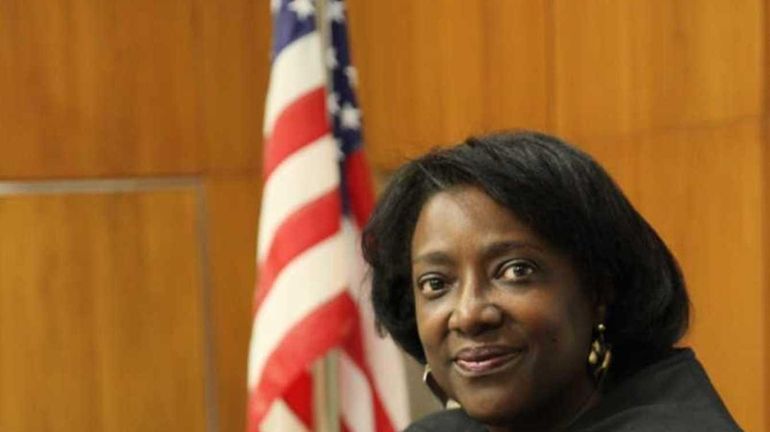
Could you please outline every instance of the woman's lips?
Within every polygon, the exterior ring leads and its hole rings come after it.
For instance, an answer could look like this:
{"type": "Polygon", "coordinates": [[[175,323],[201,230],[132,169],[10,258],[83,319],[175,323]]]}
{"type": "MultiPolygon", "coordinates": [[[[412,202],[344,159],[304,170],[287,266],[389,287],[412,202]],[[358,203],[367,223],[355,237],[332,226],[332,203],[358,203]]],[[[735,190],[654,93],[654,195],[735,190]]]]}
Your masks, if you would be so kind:
{"type": "Polygon", "coordinates": [[[492,374],[500,371],[513,364],[519,358],[523,351],[522,349],[515,349],[510,347],[498,346],[482,346],[462,349],[456,355],[453,363],[461,375],[468,377],[477,377],[492,374]]]}

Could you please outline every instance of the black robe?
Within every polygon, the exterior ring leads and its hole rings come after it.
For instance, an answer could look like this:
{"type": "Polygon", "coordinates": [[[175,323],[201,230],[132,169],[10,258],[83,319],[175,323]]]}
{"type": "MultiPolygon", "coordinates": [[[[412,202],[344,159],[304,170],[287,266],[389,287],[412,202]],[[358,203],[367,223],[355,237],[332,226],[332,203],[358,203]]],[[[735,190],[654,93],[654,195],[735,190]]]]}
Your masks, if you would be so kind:
{"type": "MultiPolygon", "coordinates": [[[[690,349],[675,349],[670,355],[642,369],[610,387],[603,395],[598,405],[585,413],[566,430],[570,432],[732,432],[741,430],[729,413],[713,387],[703,368],[690,349]]],[[[466,415],[460,408],[432,414],[414,423],[405,430],[408,432],[485,432],[486,428],[466,415]]]]}

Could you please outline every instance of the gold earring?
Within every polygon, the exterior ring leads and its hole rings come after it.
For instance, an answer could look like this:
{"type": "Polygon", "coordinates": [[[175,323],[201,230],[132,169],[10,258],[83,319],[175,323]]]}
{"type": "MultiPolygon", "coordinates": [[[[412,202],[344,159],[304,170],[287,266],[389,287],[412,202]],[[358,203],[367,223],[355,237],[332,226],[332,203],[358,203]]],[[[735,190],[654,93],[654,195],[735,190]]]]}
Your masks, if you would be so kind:
{"type": "Polygon", "coordinates": [[[440,401],[442,405],[446,405],[447,399],[446,395],[443,390],[438,384],[432,375],[431,367],[426,363],[423,373],[422,378],[423,383],[427,386],[433,395],[440,401]]]}
{"type": "Polygon", "coordinates": [[[588,358],[588,362],[592,369],[594,377],[598,380],[601,379],[609,367],[611,360],[611,346],[605,341],[604,334],[606,328],[602,322],[596,326],[596,336],[592,343],[588,358]]]}
{"type": "Polygon", "coordinates": [[[428,387],[431,392],[440,402],[446,409],[453,408],[459,408],[460,406],[457,402],[449,398],[432,375],[430,366],[426,364],[423,371],[422,380],[424,384],[428,387]]]}

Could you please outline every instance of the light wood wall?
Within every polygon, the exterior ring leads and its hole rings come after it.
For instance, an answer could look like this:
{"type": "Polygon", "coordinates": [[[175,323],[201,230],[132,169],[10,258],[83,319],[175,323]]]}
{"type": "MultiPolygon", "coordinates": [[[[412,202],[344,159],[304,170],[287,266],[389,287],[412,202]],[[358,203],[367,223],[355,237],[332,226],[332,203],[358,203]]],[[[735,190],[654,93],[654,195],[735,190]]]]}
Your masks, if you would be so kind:
{"type": "Polygon", "coordinates": [[[141,0],[0,0],[0,193],[0,224],[4,233],[0,261],[0,431],[244,431],[245,425],[246,354],[250,331],[260,159],[261,121],[268,70],[269,22],[267,1],[141,0]],[[101,179],[137,182],[127,188],[101,179]],[[181,179],[182,188],[165,184],[181,179]]]}
{"type": "Polygon", "coordinates": [[[766,159],[767,85],[765,2],[758,0],[719,2],[707,0],[670,0],[630,1],[492,0],[475,2],[357,1],[350,4],[355,60],[360,70],[361,96],[371,160],[384,172],[436,145],[459,142],[469,134],[508,128],[531,128],[548,130],[582,147],[603,163],[636,205],[669,244],[680,261],[688,281],[694,309],[692,328],[684,343],[693,346],[734,415],[747,430],[770,430],[768,343],[767,246],[768,212],[763,200],[768,192],[770,169],[766,159]]]}
{"type": "MultiPolygon", "coordinates": [[[[0,180],[24,183],[11,194],[0,192],[0,221],[5,239],[0,245],[0,430],[29,431],[215,430],[241,432],[244,428],[246,346],[248,341],[259,184],[261,117],[268,69],[269,21],[267,0],[112,0],[0,0],[0,180]],[[138,187],[115,188],[96,179],[138,180],[138,187]],[[65,180],[88,181],[94,189],[84,194],[65,180]]],[[[401,162],[434,146],[455,143],[470,134],[508,128],[550,130],[587,150],[604,164],[676,253],[688,278],[695,314],[687,344],[692,344],[736,417],[747,431],[770,430],[770,297],[767,292],[770,275],[770,156],[767,139],[770,100],[767,11],[770,0],[620,0],[349,1],[354,60],[360,71],[360,91],[369,156],[377,174],[384,177],[401,162]]]]}
{"type": "Polygon", "coordinates": [[[0,429],[9,431],[142,430],[205,430],[204,388],[204,329],[195,216],[196,210],[194,195],[185,191],[174,191],[66,196],[60,194],[5,197],[0,201],[0,221],[6,234],[0,245],[0,333],[3,344],[0,354],[0,429]],[[187,414],[178,418],[176,408],[185,406],[187,414]]]}

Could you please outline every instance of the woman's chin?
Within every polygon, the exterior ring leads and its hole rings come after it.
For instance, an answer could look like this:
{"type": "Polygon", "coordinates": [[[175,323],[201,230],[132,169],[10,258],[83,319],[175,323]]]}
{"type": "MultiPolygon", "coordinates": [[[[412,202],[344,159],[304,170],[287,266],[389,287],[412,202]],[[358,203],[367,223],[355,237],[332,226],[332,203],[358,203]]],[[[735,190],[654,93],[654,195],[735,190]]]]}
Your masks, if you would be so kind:
{"type": "Polygon", "coordinates": [[[516,417],[522,413],[522,408],[517,401],[509,400],[505,398],[480,398],[477,396],[468,401],[464,404],[460,401],[461,406],[468,415],[480,422],[489,425],[501,425],[510,424],[516,417]]]}
{"type": "Polygon", "coordinates": [[[510,411],[502,410],[492,410],[488,409],[472,410],[466,409],[466,413],[472,418],[493,430],[505,430],[519,423],[517,419],[510,411]]]}
{"type": "Polygon", "coordinates": [[[529,430],[537,430],[549,428],[550,422],[533,416],[529,413],[524,411],[487,407],[468,406],[463,408],[470,417],[494,430],[505,430],[512,429],[517,430],[523,427],[529,430]]]}

